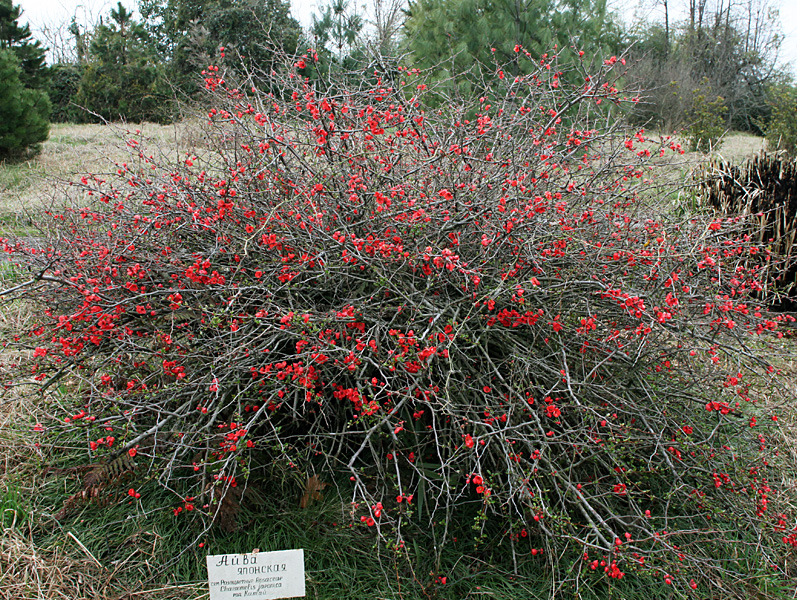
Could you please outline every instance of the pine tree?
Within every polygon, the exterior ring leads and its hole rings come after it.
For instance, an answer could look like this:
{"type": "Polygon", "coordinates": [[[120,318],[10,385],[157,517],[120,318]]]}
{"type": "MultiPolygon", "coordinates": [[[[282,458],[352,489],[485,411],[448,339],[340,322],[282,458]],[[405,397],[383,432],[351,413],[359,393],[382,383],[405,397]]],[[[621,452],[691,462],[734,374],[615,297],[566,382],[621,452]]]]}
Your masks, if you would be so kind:
{"type": "Polygon", "coordinates": [[[301,31],[300,25],[290,14],[289,0],[239,0],[233,3],[226,0],[139,0],[139,8],[147,32],[168,68],[169,79],[176,87],[190,94],[198,89],[197,73],[214,57],[219,47],[223,46],[243,57],[248,67],[268,71],[273,63],[275,51],[295,53],[301,31]]]}
{"type": "Polygon", "coordinates": [[[94,33],[89,52],[89,61],[84,70],[75,101],[80,105],[104,120],[123,119],[138,122],[144,121],[167,122],[173,118],[170,89],[167,84],[163,70],[158,63],[156,54],[148,47],[146,33],[142,25],[133,19],[133,15],[119,2],[116,8],[112,9],[107,24],[100,24],[94,33]]]}
{"type": "Polygon", "coordinates": [[[515,48],[520,46],[535,56],[554,51],[558,52],[561,60],[572,60],[578,51],[584,51],[588,60],[594,55],[618,50],[620,43],[619,29],[612,21],[606,7],[606,0],[416,0],[410,3],[405,24],[406,44],[415,66],[422,68],[440,67],[441,72],[458,73],[477,70],[480,77],[483,65],[514,63],[514,69],[520,69],[515,48]]]}
{"type": "Polygon", "coordinates": [[[363,27],[363,18],[356,10],[351,7],[348,0],[334,0],[321,11],[320,16],[313,15],[312,33],[316,41],[316,50],[325,50],[330,53],[335,61],[341,63],[354,52],[357,38],[363,27]]]}
{"type": "Polygon", "coordinates": [[[12,50],[19,60],[22,68],[20,78],[23,85],[30,88],[43,89],[47,84],[47,71],[45,63],[45,50],[38,40],[34,40],[28,25],[20,25],[19,21],[22,11],[20,6],[14,6],[11,0],[0,0],[0,49],[7,49],[12,50]]]}
{"type": "Polygon", "coordinates": [[[343,78],[349,79],[352,85],[357,85],[357,81],[361,80],[365,56],[363,40],[360,36],[364,25],[364,19],[350,0],[330,0],[329,4],[312,16],[313,24],[310,30],[311,39],[307,40],[307,47],[314,49],[314,60],[306,62],[306,66],[302,71],[303,75],[322,88],[332,83],[340,83],[343,78]]]}
{"type": "Polygon", "coordinates": [[[47,139],[49,131],[49,122],[50,104],[46,93],[42,90],[27,88],[23,85],[24,73],[17,54],[8,49],[0,48],[0,160],[25,158],[38,151],[40,143],[47,139]]]}

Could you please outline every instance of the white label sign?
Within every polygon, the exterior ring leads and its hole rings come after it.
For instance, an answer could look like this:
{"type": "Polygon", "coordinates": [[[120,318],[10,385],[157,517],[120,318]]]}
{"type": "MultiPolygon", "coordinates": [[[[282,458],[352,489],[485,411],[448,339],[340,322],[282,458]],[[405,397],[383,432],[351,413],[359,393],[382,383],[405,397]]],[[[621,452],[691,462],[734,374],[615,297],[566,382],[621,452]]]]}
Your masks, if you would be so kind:
{"type": "Polygon", "coordinates": [[[303,549],[272,552],[262,552],[247,554],[234,554],[210,555],[206,557],[210,592],[210,600],[232,600],[236,599],[259,600],[305,597],[304,553],[303,549]]]}

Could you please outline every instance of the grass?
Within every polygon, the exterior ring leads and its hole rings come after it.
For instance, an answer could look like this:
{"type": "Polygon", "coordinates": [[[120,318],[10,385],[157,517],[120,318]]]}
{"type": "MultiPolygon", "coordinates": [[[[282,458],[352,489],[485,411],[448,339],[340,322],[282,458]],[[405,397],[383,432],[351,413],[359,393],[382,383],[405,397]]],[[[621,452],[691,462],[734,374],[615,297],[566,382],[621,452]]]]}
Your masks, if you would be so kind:
{"type": "Polygon", "coordinates": [[[754,154],[762,151],[766,149],[766,142],[764,138],[747,133],[737,132],[732,132],[723,137],[720,146],[712,154],[730,162],[740,162],[754,154]]]}
{"type": "MultiPolygon", "coordinates": [[[[174,516],[169,507],[174,503],[153,485],[141,486],[142,500],[133,510],[140,518],[130,519],[131,505],[124,493],[128,484],[120,483],[115,491],[118,499],[106,504],[88,503],[68,519],[54,523],[51,512],[75,488],[75,478],[53,472],[36,478],[37,499],[24,492],[29,505],[21,508],[32,516],[4,533],[2,551],[18,577],[4,586],[0,575],[0,598],[119,598],[198,599],[207,597],[203,556],[210,554],[305,548],[307,597],[318,600],[422,599],[451,600],[486,598],[501,600],[540,600],[546,598],[570,598],[582,600],[689,597],[651,577],[630,576],[620,581],[606,580],[588,570],[568,572],[566,556],[555,568],[545,559],[533,557],[518,544],[519,561],[514,573],[510,547],[498,530],[489,531],[491,542],[476,544],[467,521],[452,524],[459,541],[435,558],[430,531],[409,530],[405,547],[397,550],[377,541],[372,529],[348,526],[347,503],[342,496],[331,492],[319,503],[303,510],[297,506],[301,488],[274,484],[261,489],[261,501],[246,506],[240,514],[241,528],[228,534],[218,529],[205,530],[197,521],[174,516]],[[82,593],[73,577],[76,571],[84,574],[82,593]],[[24,574],[32,569],[45,575],[39,581],[24,574]]],[[[717,590],[702,588],[700,598],[724,598],[719,581],[717,590]]],[[[790,589],[774,587],[761,598],[789,597],[790,589]]],[[[60,456],[63,462],[75,461],[73,457],[60,456]]]]}
{"type": "MultiPolygon", "coordinates": [[[[206,528],[198,519],[174,515],[175,497],[144,477],[135,483],[142,500],[132,500],[127,494],[130,482],[121,477],[102,492],[101,501],[82,502],[63,520],[54,519],[66,499],[81,490],[80,470],[91,464],[84,439],[63,439],[61,447],[41,448],[32,428],[58,397],[34,404],[13,387],[0,400],[0,599],[131,599],[182,600],[208,598],[203,559],[206,554],[304,548],[307,562],[307,597],[320,600],[414,599],[455,600],[483,598],[513,600],[553,598],[594,599],[676,598],[688,596],[658,580],[636,577],[608,581],[589,572],[568,571],[567,557],[535,558],[523,550],[515,566],[511,560],[512,550],[498,525],[488,532],[487,541],[478,544],[468,519],[451,524],[458,541],[437,556],[434,550],[434,531],[408,527],[402,549],[378,540],[372,529],[351,525],[346,489],[327,491],[322,501],[302,510],[298,505],[303,489],[286,477],[263,475],[238,516],[239,528],[232,532],[206,528]]],[[[55,125],[40,155],[29,163],[0,165],[0,228],[17,235],[35,235],[35,212],[59,199],[52,184],[86,172],[105,172],[127,155],[118,142],[119,127],[88,125],[55,125]]],[[[180,153],[197,147],[198,131],[193,123],[170,127],[147,124],[140,128],[166,152],[180,153]]],[[[6,339],[28,328],[34,317],[34,307],[13,301],[0,305],[0,338],[6,339]]],[[[718,153],[737,161],[761,148],[762,139],[740,134],[728,136],[718,153]]],[[[0,262],[0,290],[19,282],[21,274],[11,264],[0,262]]],[[[0,352],[0,379],[7,380],[11,364],[26,360],[24,353],[14,355],[0,352]]],[[[757,589],[759,597],[793,597],[791,589],[757,589]]],[[[701,590],[702,598],[724,598],[721,585],[701,590]]],[[[696,164],[704,157],[689,154],[681,164],[696,164]]]]}
{"type": "Polygon", "coordinates": [[[532,557],[526,551],[513,574],[507,542],[475,545],[467,523],[454,524],[454,531],[462,537],[436,560],[428,532],[412,531],[404,549],[395,550],[377,541],[371,529],[347,526],[347,503],[334,492],[306,510],[297,507],[301,489],[274,485],[267,490],[274,495],[241,511],[242,528],[230,533],[202,528],[197,522],[174,516],[168,506],[173,503],[152,485],[142,487],[142,502],[136,507],[143,518],[129,519],[130,501],[124,499],[125,483],[118,486],[121,498],[106,505],[88,503],[66,521],[54,522],[48,509],[74,490],[74,480],[52,472],[36,479],[37,500],[27,494],[31,518],[4,533],[2,550],[17,579],[4,582],[0,575],[0,598],[126,598],[141,595],[148,598],[207,598],[204,567],[205,554],[305,548],[307,597],[319,600],[421,599],[456,600],[482,598],[522,600],[567,597],[588,600],[610,598],[677,597],[662,582],[629,578],[610,586],[588,572],[557,583],[546,560],[532,557]],[[84,574],[83,591],[73,577],[76,571],[84,574]],[[39,580],[26,575],[30,570],[44,574],[39,580]]]}
{"type": "Polygon", "coordinates": [[[88,173],[106,173],[115,168],[113,163],[126,161],[129,155],[122,138],[126,132],[133,133],[138,130],[156,146],[166,153],[183,152],[187,149],[195,150],[198,127],[193,123],[185,123],[169,126],[147,123],[139,125],[52,124],[49,139],[43,144],[41,153],[30,161],[19,163],[0,163],[0,234],[35,235],[35,216],[38,211],[60,201],[56,184],[64,184],[77,175],[88,173]]]}
{"type": "MultiPolygon", "coordinates": [[[[684,217],[701,210],[698,194],[696,178],[700,176],[704,168],[710,161],[719,159],[739,163],[766,149],[765,138],[742,132],[729,132],[713,150],[707,153],[687,151],[682,155],[668,151],[663,158],[653,158],[652,164],[659,168],[655,184],[665,189],[666,193],[662,197],[664,203],[659,205],[661,209],[675,216],[684,217]]],[[[660,134],[654,131],[646,131],[649,142],[644,146],[653,151],[660,134]]],[[[688,140],[673,134],[673,139],[687,149],[689,145],[688,140]]]]}

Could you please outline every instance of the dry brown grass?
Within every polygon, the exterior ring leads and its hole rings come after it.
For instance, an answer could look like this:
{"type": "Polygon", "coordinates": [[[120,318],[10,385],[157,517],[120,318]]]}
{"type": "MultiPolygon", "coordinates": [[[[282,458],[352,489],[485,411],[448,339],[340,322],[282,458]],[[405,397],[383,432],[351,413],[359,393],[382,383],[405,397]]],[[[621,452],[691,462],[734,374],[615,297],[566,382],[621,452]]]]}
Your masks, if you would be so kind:
{"type": "MultiPolygon", "coordinates": [[[[74,556],[61,547],[46,550],[36,546],[31,536],[29,516],[3,501],[0,522],[0,599],[15,600],[37,599],[41,600],[96,598],[96,570],[85,557],[74,556]]],[[[22,395],[13,388],[0,396],[0,499],[16,494],[29,497],[36,492],[37,469],[35,465],[38,450],[32,437],[24,433],[30,430],[35,408],[23,399],[22,395]]],[[[9,339],[17,332],[23,330],[30,316],[30,308],[18,302],[5,303],[0,311],[0,338],[9,339]]],[[[5,351],[0,354],[0,379],[6,381],[10,373],[11,365],[25,359],[24,355],[5,351]]]]}
{"type": "MultiPolygon", "coordinates": [[[[718,158],[733,162],[740,162],[766,149],[766,143],[764,138],[747,133],[739,132],[732,132],[723,137],[720,145],[709,153],[693,152],[687,152],[682,156],[668,154],[667,163],[677,167],[688,167],[693,168],[706,163],[710,160],[718,158]]],[[[689,144],[687,140],[675,135],[674,139],[687,149],[689,144]]],[[[656,134],[649,132],[655,138],[656,134]]]]}
{"type": "MultiPolygon", "coordinates": [[[[10,477],[20,463],[28,461],[36,452],[36,448],[30,438],[17,434],[21,424],[35,419],[35,409],[23,402],[19,388],[10,388],[0,395],[0,494],[6,491],[10,477]]],[[[20,332],[26,330],[33,315],[32,307],[28,304],[16,301],[0,304],[0,339],[10,340],[20,332]]],[[[0,352],[0,381],[5,382],[10,378],[14,366],[27,358],[23,352],[11,352],[2,348],[0,352]]],[[[0,276],[0,289],[6,288],[7,283],[0,276]]]]}
{"type": "Polygon", "coordinates": [[[55,544],[47,548],[42,548],[26,533],[13,528],[6,528],[0,536],[0,600],[127,600],[156,598],[160,600],[198,600],[209,597],[203,585],[191,584],[139,587],[128,589],[119,589],[116,584],[116,575],[120,565],[102,566],[74,535],[66,534],[63,544],[55,544]]]}
{"type": "Polygon", "coordinates": [[[101,570],[90,558],[78,556],[64,548],[56,547],[47,550],[37,547],[33,540],[14,528],[3,529],[0,539],[0,598],[10,600],[41,600],[101,598],[102,579],[101,570]]]}
{"type": "Polygon", "coordinates": [[[198,125],[192,121],[168,126],[149,123],[129,125],[119,124],[102,125],[92,124],[52,124],[49,138],[43,145],[41,154],[28,162],[12,164],[0,164],[0,217],[7,223],[23,225],[31,220],[37,210],[50,204],[54,199],[55,183],[69,181],[77,175],[87,173],[106,173],[114,169],[114,162],[124,162],[129,155],[122,138],[139,130],[150,143],[146,146],[158,149],[161,153],[170,154],[194,148],[202,134],[198,125]]]}
{"type": "Polygon", "coordinates": [[[727,161],[734,162],[739,162],[753,155],[766,149],[766,142],[764,138],[747,133],[733,132],[724,137],[719,148],[712,153],[713,156],[720,157],[727,161]]]}

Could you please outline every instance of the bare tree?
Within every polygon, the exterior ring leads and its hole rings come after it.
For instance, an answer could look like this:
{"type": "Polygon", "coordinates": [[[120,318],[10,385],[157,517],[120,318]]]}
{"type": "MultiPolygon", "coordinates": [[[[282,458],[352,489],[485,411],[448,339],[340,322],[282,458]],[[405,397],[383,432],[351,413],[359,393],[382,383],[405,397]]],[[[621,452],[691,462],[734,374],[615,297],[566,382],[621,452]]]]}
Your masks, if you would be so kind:
{"type": "Polygon", "coordinates": [[[74,37],[70,30],[70,24],[66,22],[49,22],[40,26],[36,33],[37,36],[47,48],[47,58],[50,63],[73,63],[77,61],[77,55],[74,43],[74,37]]]}
{"type": "Polygon", "coordinates": [[[667,129],[681,127],[697,90],[715,99],[721,97],[727,108],[726,119],[729,127],[754,130],[757,122],[764,118],[766,86],[778,74],[777,57],[782,39],[777,9],[773,0],[687,0],[682,4],[684,20],[674,25],[672,21],[674,5],[672,0],[650,0],[643,6],[652,17],[655,9],[655,19],[643,28],[637,52],[642,58],[632,76],[641,88],[647,90],[648,105],[640,106],[640,114],[655,120],[667,129]]]}
{"type": "Polygon", "coordinates": [[[47,19],[31,22],[31,27],[37,37],[47,48],[47,59],[50,64],[82,62],[86,60],[87,53],[91,40],[91,34],[102,21],[102,14],[110,3],[106,1],[100,2],[89,0],[74,7],[70,16],[65,18],[61,15],[51,15],[47,19]]]}
{"type": "Polygon", "coordinates": [[[383,55],[388,55],[394,50],[397,42],[397,37],[404,22],[406,2],[405,0],[373,0],[373,25],[375,29],[373,41],[376,49],[383,55]]]}

